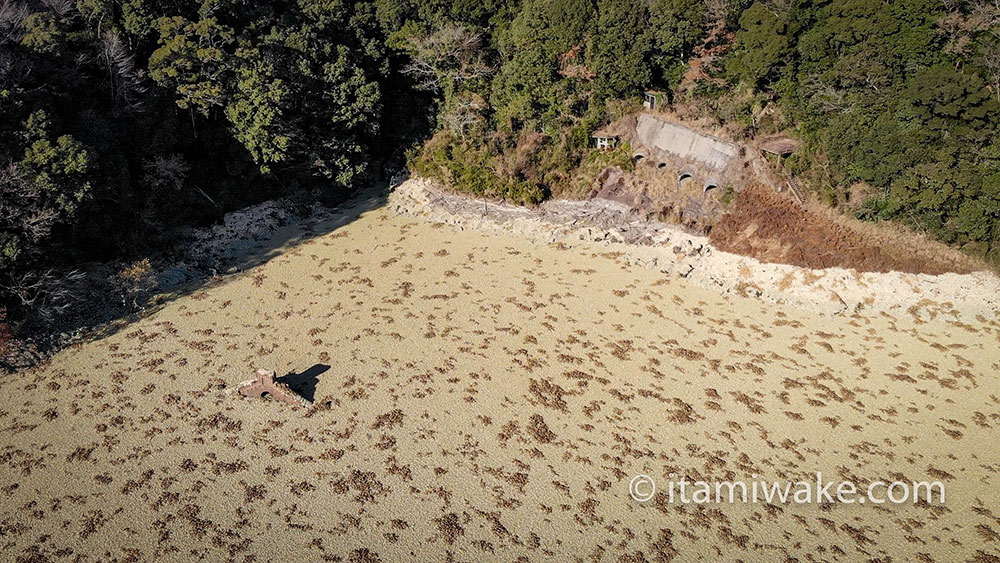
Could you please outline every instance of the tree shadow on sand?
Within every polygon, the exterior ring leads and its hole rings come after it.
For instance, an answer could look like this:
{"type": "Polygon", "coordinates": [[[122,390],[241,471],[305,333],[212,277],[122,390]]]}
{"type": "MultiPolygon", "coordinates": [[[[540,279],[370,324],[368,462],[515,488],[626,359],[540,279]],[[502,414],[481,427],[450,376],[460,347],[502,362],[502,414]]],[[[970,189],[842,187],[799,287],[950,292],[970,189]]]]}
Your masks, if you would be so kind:
{"type": "MultiPolygon", "coordinates": [[[[84,326],[62,327],[66,333],[80,330],[81,334],[74,341],[91,341],[100,340],[118,332],[139,319],[150,317],[174,300],[226,283],[238,276],[277,257],[314,238],[329,234],[357,220],[361,215],[379,209],[387,203],[389,188],[383,183],[359,191],[353,198],[317,217],[295,217],[268,235],[267,240],[238,241],[239,252],[226,252],[224,256],[215,258],[211,268],[200,268],[193,279],[169,288],[144,304],[141,310],[115,317],[104,318],[84,326]],[[206,269],[213,270],[214,275],[205,274],[206,269]]],[[[49,343],[44,351],[25,365],[19,367],[27,367],[73,342],[67,341],[58,343],[49,343]]]]}

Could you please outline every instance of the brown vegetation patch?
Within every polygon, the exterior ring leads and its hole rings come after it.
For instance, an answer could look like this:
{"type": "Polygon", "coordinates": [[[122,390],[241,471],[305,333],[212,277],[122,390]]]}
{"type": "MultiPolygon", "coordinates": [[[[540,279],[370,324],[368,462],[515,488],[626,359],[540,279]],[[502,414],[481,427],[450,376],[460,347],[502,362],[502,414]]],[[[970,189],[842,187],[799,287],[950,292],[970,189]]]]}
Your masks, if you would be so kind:
{"type": "Polygon", "coordinates": [[[954,250],[912,235],[896,233],[889,230],[833,216],[815,209],[800,206],[790,199],[761,186],[752,186],[743,191],[710,233],[711,242],[723,251],[754,257],[764,262],[781,263],[816,269],[840,267],[867,272],[896,271],[936,275],[949,272],[966,273],[981,269],[974,260],[954,250]]]}
{"type": "Polygon", "coordinates": [[[461,525],[458,515],[454,513],[450,513],[435,520],[441,535],[449,545],[454,543],[458,537],[465,534],[465,530],[461,525]]]}
{"type": "Polygon", "coordinates": [[[540,443],[551,443],[557,438],[556,434],[549,429],[542,416],[538,414],[535,414],[530,417],[528,428],[528,432],[540,443]]]}

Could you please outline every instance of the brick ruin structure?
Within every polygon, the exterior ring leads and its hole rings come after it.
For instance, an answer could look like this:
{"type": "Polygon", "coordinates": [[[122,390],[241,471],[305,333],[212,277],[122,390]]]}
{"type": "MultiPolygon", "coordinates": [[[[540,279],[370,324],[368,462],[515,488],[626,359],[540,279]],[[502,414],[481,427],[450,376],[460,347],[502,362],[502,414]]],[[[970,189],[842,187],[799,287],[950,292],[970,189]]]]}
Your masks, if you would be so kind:
{"type": "Polygon", "coordinates": [[[288,404],[306,406],[310,406],[311,402],[299,395],[286,384],[276,381],[274,371],[259,369],[257,373],[257,378],[246,382],[239,386],[238,392],[242,397],[261,398],[271,398],[288,404]]]}

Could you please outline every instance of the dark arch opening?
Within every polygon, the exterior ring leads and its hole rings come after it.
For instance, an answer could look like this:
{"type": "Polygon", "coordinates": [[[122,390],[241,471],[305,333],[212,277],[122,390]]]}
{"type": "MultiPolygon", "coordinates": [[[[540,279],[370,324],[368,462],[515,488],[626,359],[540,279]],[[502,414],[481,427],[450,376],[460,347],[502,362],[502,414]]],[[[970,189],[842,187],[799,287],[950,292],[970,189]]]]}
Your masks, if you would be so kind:
{"type": "Polygon", "coordinates": [[[712,189],[717,189],[718,185],[714,183],[709,183],[704,186],[704,192],[706,192],[712,189]]]}
{"type": "Polygon", "coordinates": [[[661,162],[657,164],[657,168],[661,169],[667,166],[668,165],[664,162],[661,162]]]}
{"type": "Polygon", "coordinates": [[[632,156],[633,163],[637,163],[644,159],[645,157],[646,156],[640,153],[638,153],[632,156]]]}
{"type": "Polygon", "coordinates": [[[680,183],[688,179],[692,178],[692,174],[691,174],[687,172],[682,172],[678,177],[678,183],[680,183]]]}

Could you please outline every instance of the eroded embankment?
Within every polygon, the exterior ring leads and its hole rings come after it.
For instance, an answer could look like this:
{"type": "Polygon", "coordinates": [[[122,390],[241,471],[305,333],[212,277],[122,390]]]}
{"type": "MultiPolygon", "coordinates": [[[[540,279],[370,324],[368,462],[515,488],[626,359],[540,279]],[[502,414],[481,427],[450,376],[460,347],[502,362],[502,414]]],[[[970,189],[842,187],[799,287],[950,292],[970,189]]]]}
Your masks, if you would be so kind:
{"type": "Polygon", "coordinates": [[[601,245],[632,263],[684,278],[725,293],[734,293],[792,305],[827,314],[846,314],[872,312],[910,314],[923,319],[945,316],[957,319],[996,318],[1000,312],[1000,279],[988,272],[932,275],[897,272],[873,273],[837,268],[811,269],[785,264],[763,263],[756,259],[717,250],[706,237],[689,234],[673,225],[634,218],[627,205],[600,199],[581,201],[553,200],[535,209],[478,200],[444,190],[427,179],[413,178],[397,186],[389,198],[389,204],[395,212],[451,225],[459,229],[498,230],[512,232],[539,242],[569,244],[582,242],[601,245]]]}
{"type": "Polygon", "coordinates": [[[739,255],[752,256],[762,261],[787,264],[813,269],[848,267],[864,272],[905,272],[937,275],[947,273],[972,273],[982,267],[974,259],[940,243],[922,240],[917,236],[848,219],[827,208],[821,208],[814,204],[802,206],[762,185],[749,185],[712,228],[710,240],[717,248],[739,255]]]}

